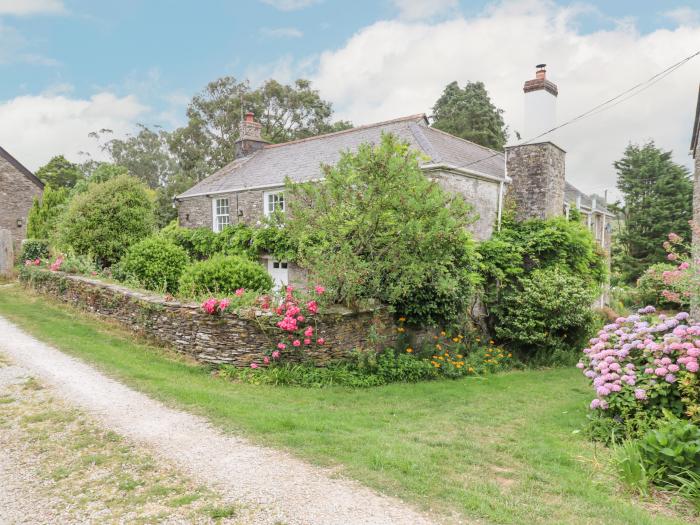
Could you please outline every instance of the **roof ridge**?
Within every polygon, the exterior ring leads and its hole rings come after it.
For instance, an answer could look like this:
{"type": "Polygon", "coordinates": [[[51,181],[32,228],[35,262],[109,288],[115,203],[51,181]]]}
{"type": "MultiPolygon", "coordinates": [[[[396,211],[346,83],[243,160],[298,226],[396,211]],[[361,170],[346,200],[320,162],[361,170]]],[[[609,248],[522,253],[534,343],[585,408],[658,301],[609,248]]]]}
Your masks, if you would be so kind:
{"type": "Polygon", "coordinates": [[[6,150],[0,146],[0,156],[2,157],[20,172],[27,178],[35,184],[41,189],[43,189],[45,185],[35,174],[30,171],[13,156],[6,150]]]}
{"type": "Polygon", "coordinates": [[[424,134],[422,129],[418,126],[413,124],[409,124],[409,129],[411,133],[418,143],[430,156],[433,162],[441,162],[442,160],[441,156],[437,152],[433,146],[428,138],[424,134]]]}
{"type": "Polygon", "coordinates": [[[491,148],[487,147],[466,139],[457,136],[442,130],[436,128],[432,126],[427,126],[427,129],[434,131],[447,136],[461,141],[477,147],[499,155],[504,155],[504,153],[491,148]]]}
{"type": "Polygon", "coordinates": [[[393,119],[359,126],[340,131],[323,134],[296,140],[275,144],[269,144],[264,146],[262,150],[270,149],[316,140],[349,133],[357,131],[399,122],[413,120],[426,119],[425,113],[420,113],[393,119]]]}

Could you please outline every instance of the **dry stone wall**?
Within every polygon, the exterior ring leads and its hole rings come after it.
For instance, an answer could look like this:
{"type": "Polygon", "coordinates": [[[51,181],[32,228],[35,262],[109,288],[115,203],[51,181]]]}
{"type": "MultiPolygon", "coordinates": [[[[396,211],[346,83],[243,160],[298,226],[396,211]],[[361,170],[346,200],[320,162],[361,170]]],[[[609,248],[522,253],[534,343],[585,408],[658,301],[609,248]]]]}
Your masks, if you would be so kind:
{"type": "MultiPolygon", "coordinates": [[[[276,334],[282,333],[274,324],[275,319],[266,311],[251,309],[242,315],[230,314],[214,316],[203,313],[198,304],[166,301],[164,297],[135,291],[124,287],[89,278],[44,270],[35,269],[22,272],[21,278],[24,284],[87,311],[116,321],[138,334],[146,336],[160,344],[171,347],[204,363],[248,366],[255,361],[259,362],[269,350],[274,347],[276,334]]],[[[391,314],[384,309],[356,313],[345,309],[337,309],[317,316],[316,333],[327,341],[325,345],[304,351],[304,355],[318,365],[345,358],[355,349],[375,348],[377,337],[384,344],[393,344],[396,332],[391,314]]],[[[292,360],[302,360],[298,356],[292,360]]]]}

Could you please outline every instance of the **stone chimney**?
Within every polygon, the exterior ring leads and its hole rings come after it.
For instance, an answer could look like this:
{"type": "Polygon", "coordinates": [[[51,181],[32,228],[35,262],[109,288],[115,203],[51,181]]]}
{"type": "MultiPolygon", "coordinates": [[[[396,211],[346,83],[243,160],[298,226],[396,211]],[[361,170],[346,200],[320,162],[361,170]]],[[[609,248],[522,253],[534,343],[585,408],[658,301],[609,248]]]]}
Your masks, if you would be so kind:
{"type": "Polygon", "coordinates": [[[526,81],[523,89],[525,96],[525,124],[523,129],[527,130],[524,144],[505,147],[507,175],[512,179],[507,191],[507,199],[515,206],[516,216],[519,220],[534,218],[543,219],[564,214],[565,190],[565,150],[542,137],[543,141],[535,142],[538,135],[556,126],[555,111],[558,89],[554,83],[546,79],[545,64],[538,64],[535,79],[526,81]]]}
{"type": "Polygon", "coordinates": [[[251,112],[247,112],[244,119],[240,124],[240,137],[235,143],[235,148],[236,158],[247,156],[264,147],[269,142],[263,139],[261,133],[262,125],[254,120],[254,114],[251,112]]]}

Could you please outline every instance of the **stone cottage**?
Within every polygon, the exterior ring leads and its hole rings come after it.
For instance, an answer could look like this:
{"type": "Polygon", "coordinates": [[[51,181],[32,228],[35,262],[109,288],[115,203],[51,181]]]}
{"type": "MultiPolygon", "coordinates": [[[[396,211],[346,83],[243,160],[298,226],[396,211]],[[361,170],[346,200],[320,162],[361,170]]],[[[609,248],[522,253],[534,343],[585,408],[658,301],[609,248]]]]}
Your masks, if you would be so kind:
{"type": "MultiPolygon", "coordinates": [[[[339,160],[341,152],[355,150],[363,143],[379,143],[382,133],[391,133],[424,155],[421,166],[426,175],[440,184],[444,189],[461,194],[475,209],[479,219],[469,227],[477,240],[488,239],[500,225],[505,199],[512,199],[521,218],[537,217],[542,218],[568,214],[573,207],[579,209],[603,246],[608,247],[610,215],[603,202],[580,192],[565,181],[565,151],[549,141],[508,147],[505,152],[495,151],[430,127],[426,115],[418,114],[281,144],[269,144],[261,135],[261,126],[249,112],[241,124],[241,135],[236,144],[237,159],[175,198],[180,225],[184,227],[206,227],[218,232],[227,225],[241,222],[255,225],[272,212],[285,210],[284,184],[287,178],[296,182],[317,181],[323,179],[321,165],[333,165],[339,160]]],[[[554,117],[557,88],[546,76],[544,66],[538,68],[536,78],[525,83],[526,113],[534,125],[533,130],[548,126],[554,117]]],[[[278,285],[303,282],[303,272],[293,264],[268,257],[262,261],[278,285]]]]}
{"type": "Polygon", "coordinates": [[[22,240],[26,238],[27,218],[35,196],[40,198],[45,184],[4,149],[0,146],[0,230],[4,229],[9,231],[14,241],[16,251],[22,240]]]}

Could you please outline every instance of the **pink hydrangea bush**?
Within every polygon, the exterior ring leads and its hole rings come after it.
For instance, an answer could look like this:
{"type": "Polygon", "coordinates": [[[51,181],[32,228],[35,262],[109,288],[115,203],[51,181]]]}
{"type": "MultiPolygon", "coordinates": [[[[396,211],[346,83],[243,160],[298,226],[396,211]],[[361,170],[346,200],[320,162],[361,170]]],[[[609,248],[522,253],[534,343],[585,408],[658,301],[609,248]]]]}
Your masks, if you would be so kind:
{"type": "Polygon", "coordinates": [[[630,428],[635,426],[634,420],[641,423],[660,417],[663,409],[667,409],[681,418],[687,411],[680,386],[683,380],[697,374],[700,369],[700,324],[689,322],[689,313],[681,312],[674,316],[656,315],[654,307],[648,306],[639,310],[638,314],[618,318],[615,322],[604,327],[583,351],[583,356],[577,366],[591,382],[595,395],[590,404],[591,409],[630,428]]]}

